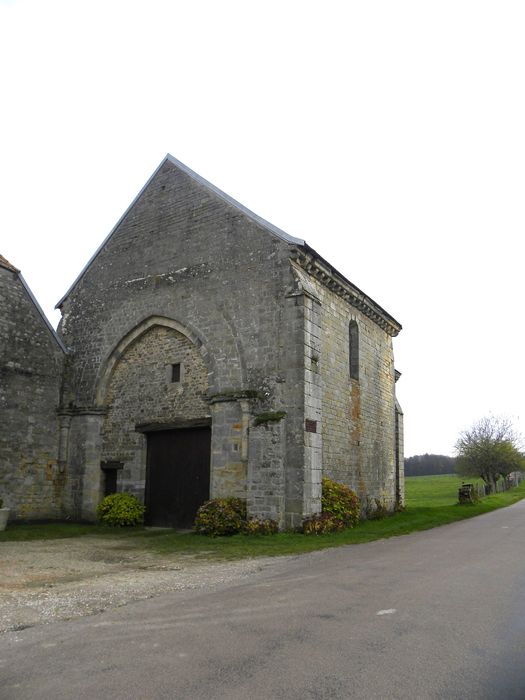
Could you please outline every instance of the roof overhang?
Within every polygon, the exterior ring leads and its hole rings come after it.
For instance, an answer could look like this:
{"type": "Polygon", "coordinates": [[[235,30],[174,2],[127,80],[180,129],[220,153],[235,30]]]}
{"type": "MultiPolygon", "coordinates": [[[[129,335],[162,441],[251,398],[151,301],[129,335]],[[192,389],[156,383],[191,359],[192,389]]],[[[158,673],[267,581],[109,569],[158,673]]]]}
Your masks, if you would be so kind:
{"type": "Polygon", "coordinates": [[[313,249],[306,243],[302,246],[298,247],[292,257],[305,270],[329,289],[340,296],[372,320],[390,335],[395,337],[402,329],[401,324],[372,299],[333,267],[313,249]]]}

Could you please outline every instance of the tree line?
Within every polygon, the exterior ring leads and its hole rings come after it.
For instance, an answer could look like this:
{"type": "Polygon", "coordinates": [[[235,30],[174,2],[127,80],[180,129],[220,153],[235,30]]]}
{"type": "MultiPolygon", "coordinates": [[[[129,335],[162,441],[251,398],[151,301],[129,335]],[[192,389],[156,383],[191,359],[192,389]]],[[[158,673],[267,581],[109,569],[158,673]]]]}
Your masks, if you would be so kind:
{"type": "Polygon", "coordinates": [[[430,475],[455,474],[455,458],[449,456],[436,454],[425,454],[423,455],[417,455],[409,457],[404,460],[405,472],[405,476],[423,476],[430,475]]]}

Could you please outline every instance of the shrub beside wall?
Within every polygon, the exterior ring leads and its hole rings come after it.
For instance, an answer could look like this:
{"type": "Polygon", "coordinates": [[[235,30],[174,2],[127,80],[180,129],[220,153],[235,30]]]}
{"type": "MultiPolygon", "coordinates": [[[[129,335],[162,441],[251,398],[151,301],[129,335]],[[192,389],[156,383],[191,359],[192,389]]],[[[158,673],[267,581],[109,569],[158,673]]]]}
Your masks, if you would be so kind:
{"type": "Polygon", "coordinates": [[[115,493],[107,496],[102,500],[97,509],[97,514],[100,521],[106,525],[115,526],[132,526],[139,525],[143,523],[145,508],[134,495],[127,493],[115,493]]]}
{"type": "Polygon", "coordinates": [[[246,501],[236,498],[211,499],[203,504],[198,510],[194,525],[195,533],[211,536],[221,536],[242,533],[249,535],[270,535],[278,532],[278,523],[271,519],[247,518],[246,501]]]}
{"type": "Polygon", "coordinates": [[[356,493],[346,485],[333,481],[327,477],[322,478],[322,512],[305,520],[303,524],[303,534],[320,534],[338,531],[348,527],[353,527],[359,522],[361,510],[360,500],[356,493]]]}
{"type": "Polygon", "coordinates": [[[196,533],[212,536],[231,535],[240,532],[246,520],[246,502],[238,498],[224,498],[222,499],[213,499],[206,502],[198,509],[194,525],[194,529],[196,533]]]}

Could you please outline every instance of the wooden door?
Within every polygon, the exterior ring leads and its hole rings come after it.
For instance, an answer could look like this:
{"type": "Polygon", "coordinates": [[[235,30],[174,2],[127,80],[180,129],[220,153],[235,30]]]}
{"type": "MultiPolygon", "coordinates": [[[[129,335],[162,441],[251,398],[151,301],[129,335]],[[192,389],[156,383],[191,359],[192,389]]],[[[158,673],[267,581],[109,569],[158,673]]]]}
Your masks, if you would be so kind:
{"type": "Polygon", "coordinates": [[[151,432],[147,434],[147,463],[145,499],[146,509],[145,524],[156,526],[187,528],[192,527],[197,509],[209,497],[211,430],[208,426],[173,430],[151,432]]]}

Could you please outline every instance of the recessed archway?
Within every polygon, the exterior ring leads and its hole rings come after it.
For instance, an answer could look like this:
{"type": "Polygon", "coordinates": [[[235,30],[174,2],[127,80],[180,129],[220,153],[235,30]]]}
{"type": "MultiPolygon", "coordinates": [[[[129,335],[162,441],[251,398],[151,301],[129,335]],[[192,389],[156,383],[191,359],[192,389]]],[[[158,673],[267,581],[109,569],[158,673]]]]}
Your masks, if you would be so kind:
{"type": "Polygon", "coordinates": [[[198,350],[208,369],[208,384],[212,387],[215,374],[215,363],[201,339],[195,332],[177,321],[166,317],[158,316],[150,316],[137,325],[125,335],[113,349],[101,366],[97,383],[95,402],[96,407],[104,407],[109,384],[116,366],[128,349],[146,333],[156,326],[172,329],[185,336],[198,350]]]}

